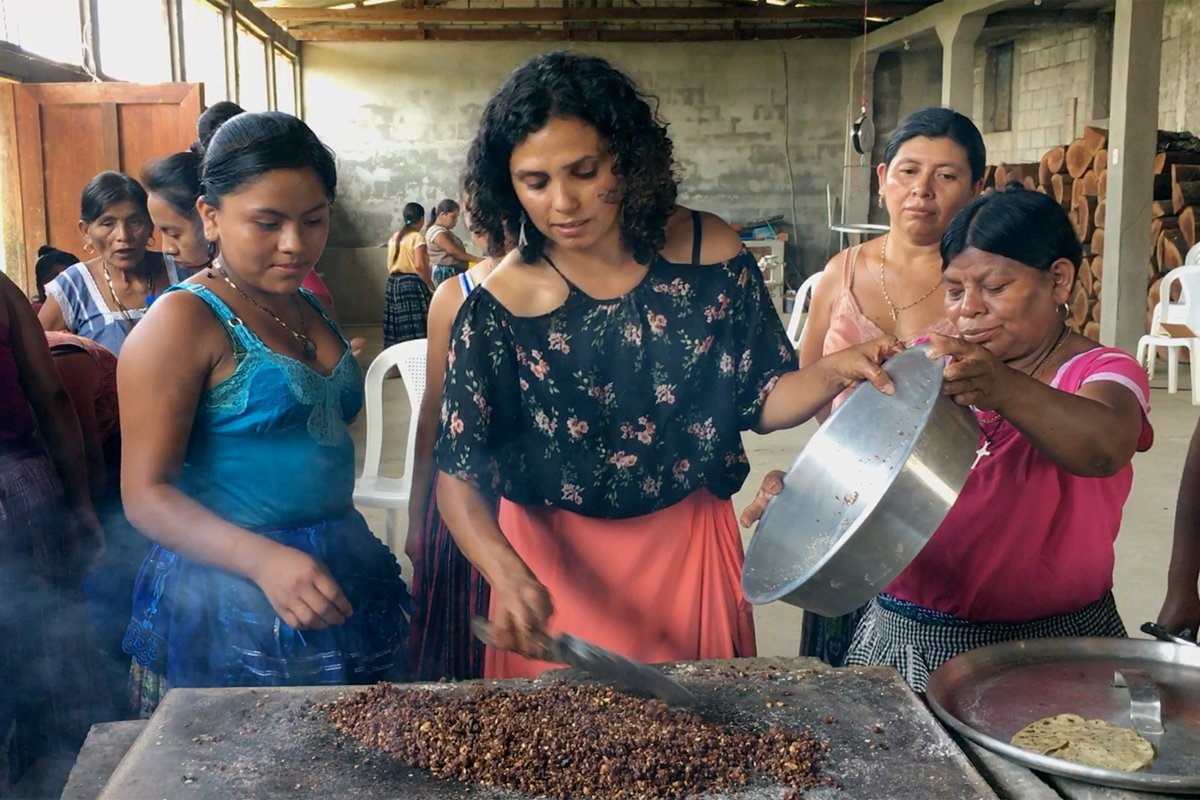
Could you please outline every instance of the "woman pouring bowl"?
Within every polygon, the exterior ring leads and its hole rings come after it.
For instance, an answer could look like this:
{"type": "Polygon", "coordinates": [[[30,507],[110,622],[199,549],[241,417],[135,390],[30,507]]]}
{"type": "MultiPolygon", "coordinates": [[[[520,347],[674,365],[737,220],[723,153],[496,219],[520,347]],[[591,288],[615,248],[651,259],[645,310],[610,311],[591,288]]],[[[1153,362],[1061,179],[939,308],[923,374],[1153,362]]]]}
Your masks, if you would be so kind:
{"type": "MultiPolygon", "coordinates": [[[[1113,597],[1114,544],[1133,477],[1131,458],[1152,445],[1146,374],[1131,356],[1068,330],[1062,310],[1073,288],[1082,249],[1063,210],[1047,196],[1017,188],[979,197],[954,217],[941,241],[947,313],[958,337],[933,334],[930,358],[946,358],[943,392],[958,404],[972,407],[981,426],[978,460],[947,517],[911,565],[871,602],[850,646],[848,665],[892,665],[920,692],[935,668],[958,653],[1002,641],[1055,636],[1125,636],[1113,597]]],[[[768,481],[745,515],[758,519],[774,487],[768,481]]]]}

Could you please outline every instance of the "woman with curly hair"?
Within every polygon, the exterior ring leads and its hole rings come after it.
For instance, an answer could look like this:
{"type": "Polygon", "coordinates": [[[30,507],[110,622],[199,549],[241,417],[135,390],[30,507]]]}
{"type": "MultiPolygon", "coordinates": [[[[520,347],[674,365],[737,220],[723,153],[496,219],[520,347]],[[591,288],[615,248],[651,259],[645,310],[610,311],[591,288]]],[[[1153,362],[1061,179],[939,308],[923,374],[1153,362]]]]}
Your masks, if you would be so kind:
{"type": "Polygon", "coordinates": [[[740,438],[741,430],[769,431],[801,424],[845,387],[863,378],[891,391],[879,363],[895,344],[886,338],[834,354],[801,371],[753,259],[730,228],[715,216],[677,207],[671,140],[646,98],[628,77],[600,58],[560,52],[539,55],[515,71],[487,104],[469,157],[470,215],[496,249],[509,233],[519,245],[465,301],[451,337],[437,453],[438,506],[458,545],[491,585],[492,644],[484,658],[488,677],[534,676],[546,668],[548,634],[566,630],[643,661],[752,656],[756,650],[750,610],[740,591],[742,549],[730,499],[750,471],[740,438]],[[501,496],[498,521],[487,495],[501,496]]]}

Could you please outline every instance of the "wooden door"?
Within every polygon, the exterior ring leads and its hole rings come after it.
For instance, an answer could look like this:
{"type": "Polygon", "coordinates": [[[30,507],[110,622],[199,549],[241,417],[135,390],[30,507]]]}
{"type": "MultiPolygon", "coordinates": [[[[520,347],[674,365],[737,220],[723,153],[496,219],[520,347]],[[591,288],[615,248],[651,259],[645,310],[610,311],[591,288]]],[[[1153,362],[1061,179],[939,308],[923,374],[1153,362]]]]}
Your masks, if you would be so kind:
{"type": "Polygon", "coordinates": [[[33,272],[38,248],[46,243],[82,256],[82,237],[78,230],[80,193],[88,181],[99,172],[116,169],[137,178],[147,163],[187,148],[195,138],[195,125],[202,108],[202,85],[175,83],[149,85],[109,82],[86,83],[0,84],[0,183],[7,273],[30,292],[34,286],[33,272]]]}

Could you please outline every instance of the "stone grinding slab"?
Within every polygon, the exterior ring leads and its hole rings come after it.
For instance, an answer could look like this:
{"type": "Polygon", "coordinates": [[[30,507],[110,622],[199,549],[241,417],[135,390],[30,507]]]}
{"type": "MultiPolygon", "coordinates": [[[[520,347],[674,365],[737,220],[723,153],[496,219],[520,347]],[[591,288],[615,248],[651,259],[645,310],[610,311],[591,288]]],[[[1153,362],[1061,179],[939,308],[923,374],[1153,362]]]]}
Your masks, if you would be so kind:
{"type": "MultiPolygon", "coordinates": [[[[365,800],[477,798],[484,800],[517,800],[526,796],[499,789],[434,779],[421,771],[364,748],[337,733],[313,706],[356,691],[354,687],[172,690],[112,776],[98,800],[138,800],[154,798],[220,800],[252,797],[256,800],[338,798],[365,800]]],[[[707,719],[740,728],[764,729],[776,723],[795,730],[809,730],[830,745],[826,773],[841,786],[812,789],[804,795],[813,800],[854,800],[937,797],[941,800],[995,800],[995,794],[928,710],[894,670],[881,668],[828,668],[813,658],[767,658],[678,663],[665,669],[699,696],[698,712],[707,719]]],[[[778,800],[786,789],[765,782],[720,794],[704,794],[704,799],[778,800]]],[[[566,670],[549,673],[532,684],[522,681],[496,682],[514,686],[577,680],[578,675],[566,670]]],[[[466,691],[477,683],[433,684],[448,692],[466,691]]]]}

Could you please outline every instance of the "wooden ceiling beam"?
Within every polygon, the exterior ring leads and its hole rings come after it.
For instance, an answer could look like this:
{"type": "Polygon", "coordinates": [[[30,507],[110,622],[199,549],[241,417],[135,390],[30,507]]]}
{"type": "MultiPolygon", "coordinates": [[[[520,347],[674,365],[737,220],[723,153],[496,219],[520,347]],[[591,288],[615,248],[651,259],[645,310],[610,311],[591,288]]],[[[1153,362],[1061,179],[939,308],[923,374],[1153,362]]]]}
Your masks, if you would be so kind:
{"type": "Polygon", "coordinates": [[[304,42],[385,42],[430,40],[480,42],[509,41],[666,42],[685,42],[845,38],[845,31],[835,27],[747,28],[728,28],[665,30],[625,28],[571,29],[513,26],[490,28],[425,27],[423,31],[412,28],[381,27],[371,28],[336,26],[313,26],[290,31],[298,40],[304,42]]]}
{"type": "MultiPolygon", "coordinates": [[[[353,25],[373,23],[412,24],[423,23],[473,24],[518,23],[549,24],[569,22],[689,22],[780,22],[861,20],[861,8],[853,6],[808,6],[739,5],[707,7],[675,7],[669,6],[602,8],[581,7],[499,8],[380,8],[338,9],[271,7],[260,9],[277,23],[289,27],[318,23],[337,23],[353,25]]],[[[879,3],[870,5],[871,17],[900,18],[919,10],[912,5],[879,3]]]]}

